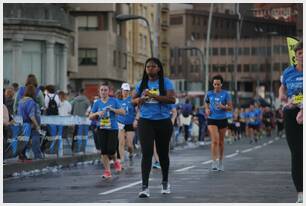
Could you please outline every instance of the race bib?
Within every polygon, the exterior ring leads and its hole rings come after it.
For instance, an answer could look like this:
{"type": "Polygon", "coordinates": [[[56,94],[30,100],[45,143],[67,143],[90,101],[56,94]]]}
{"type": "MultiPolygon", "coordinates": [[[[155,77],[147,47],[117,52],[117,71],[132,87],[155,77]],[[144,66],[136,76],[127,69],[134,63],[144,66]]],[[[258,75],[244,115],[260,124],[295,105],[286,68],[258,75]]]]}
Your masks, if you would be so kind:
{"type": "Polygon", "coordinates": [[[293,104],[300,105],[298,104],[302,104],[303,100],[303,94],[301,93],[297,95],[295,95],[292,97],[293,101],[293,104]]]}
{"type": "Polygon", "coordinates": [[[236,127],[240,127],[240,122],[236,122],[235,125],[236,127]]]}
{"type": "Polygon", "coordinates": [[[100,128],[102,129],[106,129],[107,127],[107,129],[111,128],[111,122],[109,117],[105,117],[107,118],[101,118],[100,123],[100,128]]]}
{"type": "MultiPolygon", "coordinates": [[[[160,94],[159,93],[159,89],[150,89],[147,91],[151,94],[159,96],[160,94]]],[[[150,98],[151,99],[148,99],[147,103],[156,103],[154,104],[158,103],[159,103],[159,102],[155,100],[150,98]]]]}

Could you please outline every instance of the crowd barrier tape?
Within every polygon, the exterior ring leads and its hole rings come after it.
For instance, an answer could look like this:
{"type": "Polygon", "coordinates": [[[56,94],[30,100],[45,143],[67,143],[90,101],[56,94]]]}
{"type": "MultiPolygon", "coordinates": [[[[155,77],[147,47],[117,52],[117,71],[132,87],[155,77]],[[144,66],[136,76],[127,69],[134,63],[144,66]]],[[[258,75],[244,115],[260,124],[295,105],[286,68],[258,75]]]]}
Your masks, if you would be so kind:
{"type": "Polygon", "coordinates": [[[25,123],[22,125],[10,125],[9,128],[11,132],[11,138],[5,143],[4,148],[4,158],[8,158],[15,157],[24,150],[29,141],[31,133],[31,126],[29,123],[25,123]]]}
{"type": "MultiPolygon", "coordinates": [[[[88,119],[90,118],[78,116],[62,116],[54,115],[48,116],[42,115],[41,118],[41,124],[46,125],[51,125],[53,124],[66,126],[77,125],[89,125],[91,124],[91,120],[88,119]]],[[[14,121],[18,124],[22,124],[22,117],[20,116],[14,116],[14,121]]]]}
{"type": "Polygon", "coordinates": [[[85,152],[86,147],[88,139],[89,130],[89,126],[87,125],[76,125],[75,130],[73,137],[72,146],[72,152],[77,153],[81,152],[85,152]]]}
{"type": "Polygon", "coordinates": [[[62,149],[62,140],[63,126],[61,125],[47,125],[47,129],[46,136],[43,136],[41,143],[41,151],[46,154],[54,154],[61,155],[59,154],[62,149]]]}
{"type": "MultiPolygon", "coordinates": [[[[63,151],[63,142],[62,138],[64,126],[71,126],[75,125],[75,131],[73,135],[71,149],[73,153],[85,152],[88,141],[89,131],[89,126],[91,122],[87,117],[73,116],[41,116],[41,125],[46,125],[46,133],[42,134],[41,149],[43,153],[48,154],[55,154],[62,157],[63,151]]],[[[31,134],[31,125],[28,123],[23,123],[21,116],[15,116],[14,118],[15,124],[9,126],[10,134],[7,138],[7,141],[4,146],[5,149],[4,154],[4,158],[10,158],[15,157],[25,149],[28,144],[31,134]]]]}

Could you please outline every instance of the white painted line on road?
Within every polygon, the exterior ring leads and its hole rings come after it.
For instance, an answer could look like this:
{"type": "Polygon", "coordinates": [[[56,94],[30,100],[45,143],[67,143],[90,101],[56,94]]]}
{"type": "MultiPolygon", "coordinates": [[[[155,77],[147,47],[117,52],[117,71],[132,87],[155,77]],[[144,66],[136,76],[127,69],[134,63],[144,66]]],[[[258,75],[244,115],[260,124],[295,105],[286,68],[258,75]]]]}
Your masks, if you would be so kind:
{"type": "Polygon", "coordinates": [[[264,146],[265,146],[269,145],[265,142],[263,145],[264,146]]]}
{"type": "Polygon", "coordinates": [[[267,143],[270,144],[271,144],[275,141],[271,140],[267,143]]]}
{"type": "Polygon", "coordinates": [[[207,160],[209,161],[202,162],[202,164],[208,164],[212,162],[212,160],[207,160]]]}
{"type": "Polygon", "coordinates": [[[259,149],[263,146],[259,145],[257,146],[255,146],[254,149],[259,149]]]}
{"type": "Polygon", "coordinates": [[[241,153],[246,153],[251,151],[255,149],[254,148],[250,148],[248,149],[242,150],[241,153]]]}
{"type": "Polygon", "coordinates": [[[128,185],[121,187],[111,190],[101,193],[98,194],[100,195],[105,195],[119,191],[133,186],[137,185],[142,183],[142,181],[139,181],[132,183],[128,185]]]}
{"type": "Polygon", "coordinates": [[[237,153],[232,153],[234,154],[227,155],[224,157],[229,158],[233,157],[239,154],[237,153]]]}
{"type": "Polygon", "coordinates": [[[181,169],[175,170],[176,172],[180,172],[188,170],[194,168],[196,166],[188,166],[190,167],[186,167],[181,169]]]}

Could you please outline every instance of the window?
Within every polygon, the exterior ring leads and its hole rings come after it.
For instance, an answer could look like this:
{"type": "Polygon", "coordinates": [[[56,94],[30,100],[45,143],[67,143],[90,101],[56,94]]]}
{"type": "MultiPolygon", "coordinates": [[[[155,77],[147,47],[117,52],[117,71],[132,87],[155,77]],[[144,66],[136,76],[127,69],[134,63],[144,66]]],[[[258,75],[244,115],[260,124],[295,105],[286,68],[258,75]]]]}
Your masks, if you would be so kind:
{"type": "Polygon", "coordinates": [[[78,29],[82,31],[93,31],[98,30],[98,17],[96,16],[79,16],[78,19],[78,29]]]}
{"type": "Polygon", "coordinates": [[[170,24],[173,25],[179,25],[183,23],[183,17],[181,16],[177,16],[179,17],[171,17],[170,20],[170,24]]]}
{"type": "Polygon", "coordinates": [[[260,64],[260,72],[264,72],[265,70],[265,65],[264,64],[260,64]]]}
{"type": "Polygon", "coordinates": [[[238,55],[242,55],[242,48],[238,48],[238,55]]]}
{"type": "Polygon", "coordinates": [[[288,47],[283,45],[281,47],[282,54],[287,54],[288,52],[288,47]]]}
{"type": "Polygon", "coordinates": [[[274,63],[273,68],[274,71],[280,71],[281,64],[279,63],[274,63]]]}
{"type": "Polygon", "coordinates": [[[251,50],[251,54],[252,56],[256,56],[257,52],[257,49],[254,47],[252,47],[251,50]]]}
{"type": "Polygon", "coordinates": [[[243,70],[245,72],[250,72],[250,65],[249,64],[245,64],[243,70]]]}
{"type": "Polygon", "coordinates": [[[182,66],[180,64],[178,67],[178,74],[181,74],[182,72],[182,66]]]}
{"type": "Polygon", "coordinates": [[[83,48],[79,48],[79,65],[97,65],[97,49],[91,49],[83,48]]]}
{"type": "Polygon", "coordinates": [[[228,48],[228,55],[234,55],[234,48],[228,48]]]}
{"type": "Polygon", "coordinates": [[[250,49],[248,47],[244,47],[246,48],[243,48],[243,55],[250,55],[250,49]]]}
{"type": "Polygon", "coordinates": [[[228,72],[234,72],[234,66],[235,65],[232,64],[228,65],[228,72]]]}
{"type": "Polygon", "coordinates": [[[241,72],[241,64],[238,64],[237,68],[237,72],[241,72]]]}
{"type": "Polygon", "coordinates": [[[212,67],[212,72],[219,72],[218,69],[218,65],[213,64],[212,67]]]}
{"type": "Polygon", "coordinates": [[[275,45],[273,48],[274,55],[275,54],[280,54],[280,50],[282,48],[278,45],[275,45]]]}
{"type": "Polygon", "coordinates": [[[266,49],[267,53],[267,56],[271,56],[271,47],[267,47],[266,49]]]}
{"type": "Polygon", "coordinates": [[[218,48],[213,48],[212,51],[213,55],[218,55],[218,48]]]}
{"type": "Polygon", "coordinates": [[[117,54],[116,50],[114,50],[113,53],[113,66],[116,66],[117,58],[116,60],[117,54]]]}
{"type": "Polygon", "coordinates": [[[226,72],[226,65],[220,65],[220,72],[226,72]]]}
{"type": "Polygon", "coordinates": [[[258,65],[256,64],[251,64],[251,72],[256,73],[258,70],[258,65]]]}
{"type": "Polygon", "coordinates": [[[226,48],[220,48],[220,55],[225,56],[226,54],[226,48]]]}

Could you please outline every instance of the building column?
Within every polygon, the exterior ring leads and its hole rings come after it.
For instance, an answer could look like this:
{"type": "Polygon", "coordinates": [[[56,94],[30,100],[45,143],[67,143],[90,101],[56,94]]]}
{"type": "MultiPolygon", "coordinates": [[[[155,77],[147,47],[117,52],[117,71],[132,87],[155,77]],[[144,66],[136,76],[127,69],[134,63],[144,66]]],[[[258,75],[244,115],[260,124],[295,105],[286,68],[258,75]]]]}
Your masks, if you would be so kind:
{"type": "Polygon", "coordinates": [[[13,46],[12,61],[12,73],[13,77],[12,78],[12,82],[17,82],[23,84],[24,84],[25,80],[26,77],[22,77],[22,75],[19,75],[20,71],[23,69],[22,66],[22,51],[23,37],[21,36],[16,36],[16,37],[12,39],[13,46]]]}
{"type": "Polygon", "coordinates": [[[67,87],[67,71],[68,63],[67,65],[68,57],[68,50],[66,45],[64,45],[63,50],[63,56],[61,68],[60,73],[60,79],[61,77],[60,85],[60,89],[64,91],[64,92],[68,92],[67,87]]]}
{"type": "Polygon", "coordinates": [[[54,85],[55,83],[55,56],[54,51],[55,41],[53,40],[47,40],[46,43],[46,69],[45,76],[46,84],[50,84],[54,85]]]}

